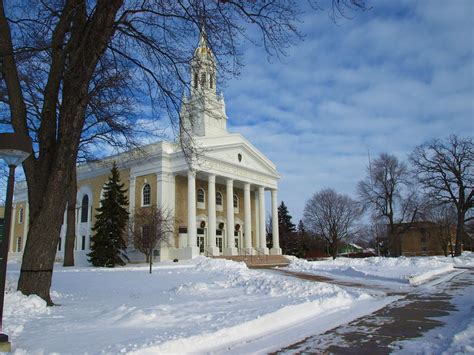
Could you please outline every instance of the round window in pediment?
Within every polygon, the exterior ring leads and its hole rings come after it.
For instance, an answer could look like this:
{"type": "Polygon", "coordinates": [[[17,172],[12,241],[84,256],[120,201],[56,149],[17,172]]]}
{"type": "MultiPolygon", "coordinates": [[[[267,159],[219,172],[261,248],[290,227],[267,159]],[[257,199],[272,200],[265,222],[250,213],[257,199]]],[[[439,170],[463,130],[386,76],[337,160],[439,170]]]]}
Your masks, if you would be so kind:
{"type": "Polygon", "coordinates": [[[238,153],[238,158],[239,164],[242,160],[242,154],[238,153]]]}

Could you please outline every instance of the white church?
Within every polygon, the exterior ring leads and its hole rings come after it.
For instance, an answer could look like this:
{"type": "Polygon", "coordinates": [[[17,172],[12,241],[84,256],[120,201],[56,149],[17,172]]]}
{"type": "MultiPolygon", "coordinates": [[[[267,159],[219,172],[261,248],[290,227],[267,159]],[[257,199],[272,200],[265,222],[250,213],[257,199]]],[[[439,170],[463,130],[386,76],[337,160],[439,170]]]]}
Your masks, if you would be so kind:
{"type": "MultiPolygon", "coordinates": [[[[190,96],[184,99],[181,111],[182,129],[191,136],[199,155],[190,161],[183,152],[179,143],[163,141],[144,146],[141,154],[131,151],[95,162],[78,166],[77,171],[76,241],[75,248],[75,259],[87,260],[96,211],[99,206],[103,186],[108,179],[113,162],[117,162],[121,179],[128,191],[129,212],[132,217],[136,210],[156,206],[169,212],[175,219],[172,233],[155,253],[155,260],[189,259],[201,254],[209,256],[264,255],[280,255],[277,208],[278,181],[280,177],[275,165],[239,133],[228,133],[224,99],[216,90],[216,61],[205,36],[202,32],[191,65],[191,87],[190,96]],[[272,248],[268,250],[266,239],[266,198],[271,198],[272,234],[272,248]]],[[[18,183],[14,197],[13,220],[10,237],[10,253],[22,253],[28,233],[28,205],[26,184],[18,183]]],[[[56,255],[61,259],[64,252],[66,227],[66,212],[56,255]]],[[[130,241],[127,249],[130,255],[138,254],[130,241]]]]}

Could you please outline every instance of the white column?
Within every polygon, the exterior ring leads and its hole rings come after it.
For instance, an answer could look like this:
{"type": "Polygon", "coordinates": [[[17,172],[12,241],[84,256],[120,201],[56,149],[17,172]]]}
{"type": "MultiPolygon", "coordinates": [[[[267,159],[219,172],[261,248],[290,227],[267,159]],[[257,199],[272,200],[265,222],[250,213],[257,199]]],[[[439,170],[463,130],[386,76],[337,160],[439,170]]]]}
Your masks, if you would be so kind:
{"type": "Polygon", "coordinates": [[[260,231],[259,224],[260,220],[259,215],[259,194],[258,190],[254,190],[254,203],[255,219],[255,223],[256,227],[255,234],[256,239],[255,246],[258,249],[260,245],[260,231]]]}
{"type": "Polygon", "coordinates": [[[259,251],[266,254],[270,253],[266,245],[266,232],[265,211],[265,191],[264,187],[259,187],[259,211],[260,221],[259,226],[260,230],[259,232],[261,236],[259,247],[259,251]]]}
{"type": "Polygon", "coordinates": [[[24,247],[26,244],[27,235],[29,226],[29,203],[27,202],[25,202],[24,213],[23,223],[24,223],[23,230],[23,234],[22,243],[24,247]]]}
{"type": "Polygon", "coordinates": [[[196,220],[196,183],[195,172],[190,170],[188,173],[188,212],[187,235],[187,247],[182,250],[181,257],[185,259],[190,259],[195,257],[199,255],[199,248],[197,247],[196,220]]]}
{"type": "MultiPolygon", "coordinates": [[[[129,181],[129,211],[128,211],[133,224],[133,221],[135,211],[136,199],[135,201],[136,180],[135,176],[130,176],[129,181]]],[[[133,243],[133,236],[131,231],[129,231],[128,238],[128,243],[127,248],[133,250],[135,249],[133,243]]],[[[133,229],[133,226],[129,227],[133,229]]]]}
{"type": "Polygon", "coordinates": [[[273,246],[270,251],[270,254],[275,255],[281,255],[282,252],[279,245],[279,238],[278,215],[278,211],[277,190],[276,189],[272,190],[271,189],[272,205],[272,236],[273,246]]]}
{"type": "Polygon", "coordinates": [[[245,241],[244,245],[245,249],[248,253],[252,253],[253,249],[251,244],[252,240],[251,229],[251,205],[250,184],[245,182],[244,189],[244,225],[245,241]]]}
{"type": "MultiPolygon", "coordinates": [[[[174,175],[161,171],[156,173],[157,183],[156,200],[156,204],[165,218],[174,218],[175,182],[174,175]]],[[[159,260],[162,261],[171,259],[169,249],[171,248],[175,248],[174,225],[174,220],[168,222],[170,222],[169,230],[158,247],[160,248],[160,255],[159,260]]]]}
{"type": "Polygon", "coordinates": [[[211,174],[208,178],[208,244],[206,248],[207,252],[212,256],[219,255],[219,248],[216,247],[216,195],[215,182],[216,176],[211,174]]]}
{"type": "Polygon", "coordinates": [[[168,176],[168,186],[167,193],[168,197],[167,210],[172,220],[170,231],[170,237],[168,240],[170,247],[176,247],[177,245],[175,233],[175,220],[176,214],[175,210],[176,208],[176,184],[175,175],[170,173],[168,176]]]}
{"type": "Polygon", "coordinates": [[[227,215],[226,232],[226,241],[227,239],[226,246],[227,246],[224,250],[224,255],[230,256],[239,254],[235,246],[234,238],[234,234],[235,226],[234,221],[233,192],[233,180],[229,178],[226,182],[226,211],[227,215]]]}
{"type": "Polygon", "coordinates": [[[196,190],[195,173],[189,170],[188,175],[188,223],[187,227],[188,243],[188,247],[197,247],[196,230],[196,190]]]}
{"type": "Polygon", "coordinates": [[[16,204],[13,204],[11,213],[10,226],[10,248],[11,252],[16,252],[15,234],[16,218],[16,204]]]}

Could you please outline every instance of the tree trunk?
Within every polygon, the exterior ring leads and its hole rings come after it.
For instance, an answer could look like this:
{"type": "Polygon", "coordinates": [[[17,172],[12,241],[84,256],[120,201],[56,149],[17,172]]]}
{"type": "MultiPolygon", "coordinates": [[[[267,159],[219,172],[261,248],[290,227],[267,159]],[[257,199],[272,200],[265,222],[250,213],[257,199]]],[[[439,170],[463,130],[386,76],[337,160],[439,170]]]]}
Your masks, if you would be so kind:
{"type": "Polygon", "coordinates": [[[76,205],[77,189],[76,170],[74,166],[74,168],[68,193],[67,208],[67,225],[65,245],[64,254],[64,259],[63,266],[66,267],[70,266],[74,266],[74,251],[76,228],[76,205]]]}
{"type": "MultiPolygon", "coordinates": [[[[18,290],[26,295],[35,294],[44,299],[48,305],[53,305],[49,292],[51,286],[54,263],[60,231],[64,215],[64,211],[66,203],[66,196],[60,193],[69,182],[71,174],[64,169],[60,169],[56,164],[51,171],[51,173],[40,177],[36,180],[30,178],[28,181],[29,188],[28,193],[28,198],[30,205],[30,224],[22,261],[20,277],[18,283],[18,290]]],[[[57,160],[61,162],[60,166],[65,167],[67,159],[63,156],[57,160]]]]}
{"type": "Polygon", "coordinates": [[[455,247],[454,256],[460,256],[461,254],[461,242],[463,237],[464,231],[464,216],[465,215],[460,212],[458,212],[457,226],[456,230],[456,234],[455,247]]]}
{"type": "MultiPolygon", "coordinates": [[[[56,52],[47,84],[44,90],[44,105],[41,115],[41,124],[38,134],[38,155],[30,157],[23,164],[28,186],[28,200],[30,204],[30,226],[23,256],[20,276],[17,289],[27,295],[35,294],[44,299],[49,305],[53,304],[49,294],[57,246],[67,201],[67,197],[64,193],[71,181],[75,167],[78,148],[84,124],[86,108],[89,99],[88,90],[98,61],[115,31],[114,20],[123,0],[98,1],[96,10],[88,19],[85,2],[79,2],[72,13],[70,21],[72,25],[66,53],[56,52]],[[68,65],[63,68],[62,56],[67,54],[68,65]],[[61,96],[61,105],[57,104],[61,96]],[[58,105],[60,112],[55,112],[58,105]]],[[[26,111],[23,103],[19,106],[12,106],[12,123],[15,131],[25,131],[26,123],[26,111]]],[[[15,85],[15,75],[9,75],[8,88],[15,91],[14,98],[18,99],[23,97],[15,85]]],[[[11,52],[10,34],[0,31],[3,38],[0,44],[11,52]]],[[[6,63],[10,68],[7,72],[12,73],[11,57],[6,63]]],[[[0,19],[5,19],[4,13],[0,10],[0,19]]]]}
{"type": "Polygon", "coordinates": [[[149,256],[149,273],[152,274],[152,270],[153,258],[153,253],[154,252],[150,251],[149,256]]]}

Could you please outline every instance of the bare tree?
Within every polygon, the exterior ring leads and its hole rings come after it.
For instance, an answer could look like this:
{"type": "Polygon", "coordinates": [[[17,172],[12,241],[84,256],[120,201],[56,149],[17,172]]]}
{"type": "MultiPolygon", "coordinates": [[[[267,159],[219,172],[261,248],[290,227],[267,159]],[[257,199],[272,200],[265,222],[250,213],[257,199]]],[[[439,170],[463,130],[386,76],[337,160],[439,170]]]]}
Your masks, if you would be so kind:
{"type": "MultiPolygon", "coordinates": [[[[44,1],[29,0],[5,3],[0,0],[0,56],[3,76],[0,85],[0,110],[5,122],[18,133],[31,136],[35,141],[32,154],[23,164],[27,182],[30,207],[30,225],[17,288],[25,294],[37,294],[51,305],[50,290],[56,248],[68,195],[59,193],[72,179],[83,132],[87,130],[87,112],[91,107],[91,90],[105,80],[101,75],[102,63],[109,60],[114,73],[131,73],[123,92],[130,97],[135,93],[146,95],[173,118],[174,126],[178,126],[182,94],[187,88],[188,65],[191,59],[197,34],[204,21],[211,47],[219,61],[221,72],[236,73],[240,64],[238,46],[238,39],[246,36],[245,25],[258,27],[264,47],[269,55],[283,56],[293,39],[299,37],[296,26],[300,13],[297,1],[224,1],[190,0],[186,1],[148,0],[99,0],[88,3],[84,0],[44,1]]],[[[347,5],[358,7],[365,2],[357,0],[332,0],[337,11],[347,5]]],[[[124,121],[133,124],[137,121],[130,116],[124,121]]]]}
{"type": "Polygon", "coordinates": [[[434,235],[444,253],[445,256],[448,256],[448,252],[452,256],[454,256],[453,231],[456,227],[457,215],[455,208],[451,205],[445,204],[440,204],[436,202],[427,202],[424,209],[423,216],[425,220],[435,223],[434,235]]]}
{"type": "Polygon", "coordinates": [[[368,165],[366,178],[358,183],[358,194],[364,210],[371,210],[373,219],[385,221],[388,226],[388,249],[389,249],[396,235],[403,233],[412,223],[417,217],[419,208],[415,190],[411,188],[409,170],[405,163],[399,161],[396,156],[383,153],[368,165]],[[402,223],[406,223],[404,227],[400,227],[402,223]]]}
{"type": "Polygon", "coordinates": [[[361,211],[356,201],[355,201],[348,196],[339,194],[331,189],[325,189],[312,196],[306,204],[304,210],[304,224],[314,233],[323,237],[330,248],[333,258],[336,258],[339,246],[342,241],[346,241],[356,234],[356,222],[360,216],[361,211]]]}
{"type": "Polygon", "coordinates": [[[130,221],[130,227],[133,238],[134,247],[145,255],[147,263],[149,263],[149,273],[152,274],[153,253],[158,245],[166,244],[168,242],[168,238],[173,229],[174,219],[168,211],[160,209],[156,205],[150,206],[152,207],[141,208],[136,211],[133,217],[130,221]]]}
{"type": "Polygon", "coordinates": [[[290,33],[296,34],[294,23],[298,11],[279,1],[269,5],[250,2],[234,3],[194,1],[189,2],[101,0],[91,3],[79,0],[71,0],[63,2],[43,1],[26,1],[5,7],[0,1],[0,54],[3,64],[3,76],[6,89],[4,112],[9,112],[10,122],[16,132],[33,136],[36,142],[34,154],[24,163],[30,206],[30,225],[18,287],[24,294],[37,294],[52,305],[49,293],[57,242],[67,195],[59,193],[71,180],[83,132],[87,129],[86,119],[91,90],[97,78],[100,84],[100,63],[103,58],[112,59],[116,72],[135,67],[130,87],[147,90],[167,108],[178,107],[191,53],[189,38],[195,38],[204,14],[208,25],[208,33],[216,45],[212,48],[219,54],[236,54],[236,39],[243,30],[238,21],[245,19],[261,28],[267,46],[276,50],[283,49],[290,33]],[[26,79],[35,73],[34,86],[26,79]],[[33,64],[37,70],[31,74],[33,64]]]}
{"type": "Polygon", "coordinates": [[[410,160],[413,166],[415,176],[422,187],[429,196],[440,204],[449,204],[455,207],[457,213],[456,224],[455,256],[461,255],[461,247],[464,234],[464,227],[465,223],[474,218],[468,215],[469,211],[474,205],[474,148],[472,138],[462,138],[452,135],[444,140],[435,139],[425,143],[415,148],[410,157],[410,160]]]}

